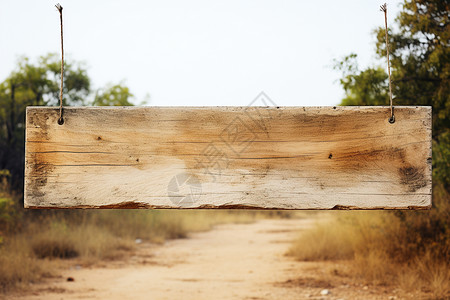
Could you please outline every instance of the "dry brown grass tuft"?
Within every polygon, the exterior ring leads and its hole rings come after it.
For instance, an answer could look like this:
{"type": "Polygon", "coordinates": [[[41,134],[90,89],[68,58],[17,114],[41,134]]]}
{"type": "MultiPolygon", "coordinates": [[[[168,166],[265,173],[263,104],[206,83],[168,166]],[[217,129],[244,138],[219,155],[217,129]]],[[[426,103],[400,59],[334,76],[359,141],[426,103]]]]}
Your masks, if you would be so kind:
{"type": "MultiPolygon", "coordinates": [[[[443,299],[450,296],[450,262],[435,253],[441,253],[436,251],[437,245],[427,245],[419,242],[415,243],[411,242],[410,230],[404,225],[403,221],[392,213],[384,212],[336,212],[326,221],[319,222],[316,227],[301,234],[298,240],[293,243],[288,253],[300,260],[311,261],[336,260],[346,259],[350,261],[353,275],[371,283],[387,285],[392,284],[398,285],[403,291],[422,291],[430,294],[437,299],[443,299]]],[[[445,243],[440,245],[445,249],[445,243]]]]}
{"type": "Polygon", "coordinates": [[[416,259],[417,263],[416,263],[418,271],[417,273],[419,280],[416,282],[419,282],[422,289],[431,292],[436,299],[450,299],[450,262],[448,261],[444,262],[437,260],[434,256],[427,252],[424,256],[416,259]]]}
{"type": "Polygon", "coordinates": [[[0,291],[5,292],[13,287],[16,287],[31,282],[35,282],[46,276],[50,275],[51,271],[45,267],[46,261],[36,259],[26,239],[18,238],[12,241],[7,245],[3,245],[0,249],[0,291]]]}
{"type": "Polygon", "coordinates": [[[353,257],[354,251],[350,236],[348,236],[346,231],[338,227],[329,226],[329,224],[321,222],[314,228],[308,231],[303,232],[298,240],[296,240],[288,252],[288,255],[294,256],[300,260],[308,261],[327,260],[332,260],[347,259],[353,257]]]}

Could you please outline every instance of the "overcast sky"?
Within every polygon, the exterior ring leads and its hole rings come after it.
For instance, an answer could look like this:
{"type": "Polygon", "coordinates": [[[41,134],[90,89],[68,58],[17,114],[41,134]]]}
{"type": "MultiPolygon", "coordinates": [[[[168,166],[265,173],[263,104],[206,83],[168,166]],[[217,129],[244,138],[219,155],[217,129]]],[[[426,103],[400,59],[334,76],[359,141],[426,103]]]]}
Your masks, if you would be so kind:
{"type": "MultiPolygon", "coordinates": [[[[136,104],[149,94],[150,104],[159,106],[176,105],[194,106],[201,105],[248,105],[262,90],[279,106],[298,106],[337,105],[344,94],[338,83],[339,73],[332,70],[333,59],[342,57],[352,52],[358,53],[360,66],[383,62],[377,61],[374,54],[375,40],[372,31],[379,26],[384,26],[384,18],[378,7],[384,2],[355,0],[351,1],[242,0],[90,1],[62,1],[64,20],[64,41],[66,60],[84,61],[88,67],[88,74],[92,80],[94,89],[109,83],[125,82],[136,97],[136,104]]],[[[0,4],[0,81],[4,80],[13,69],[19,56],[24,55],[33,58],[52,52],[60,54],[59,15],[54,5],[58,1],[2,0],[0,4]]],[[[392,25],[400,7],[400,1],[388,1],[388,23],[392,25]]]]}

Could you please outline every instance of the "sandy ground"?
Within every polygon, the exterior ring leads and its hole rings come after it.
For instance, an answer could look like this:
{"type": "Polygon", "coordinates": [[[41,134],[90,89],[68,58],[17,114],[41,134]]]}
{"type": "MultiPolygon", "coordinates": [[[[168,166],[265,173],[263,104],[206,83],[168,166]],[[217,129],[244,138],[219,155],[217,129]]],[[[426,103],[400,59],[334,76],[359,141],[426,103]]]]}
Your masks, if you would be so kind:
{"type": "Polygon", "coordinates": [[[299,262],[285,255],[291,243],[301,232],[314,224],[315,219],[262,220],[252,224],[231,224],[221,225],[210,231],[192,234],[190,238],[168,241],[163,245],[139,244],[136,252],[126,260],[88,268],[77,266],[73,262],[62,272],[62,276],[34,286],[30,288],[31,294],[24,294],[11,297],[13,299],[137,299],[402,299],[395,290],[384,287],[371,287],[355,282],[353,278],[345,275],[345,266],[338,263],[299,262]],[[70,276],[74,281],[66,281],[70,276]]]}

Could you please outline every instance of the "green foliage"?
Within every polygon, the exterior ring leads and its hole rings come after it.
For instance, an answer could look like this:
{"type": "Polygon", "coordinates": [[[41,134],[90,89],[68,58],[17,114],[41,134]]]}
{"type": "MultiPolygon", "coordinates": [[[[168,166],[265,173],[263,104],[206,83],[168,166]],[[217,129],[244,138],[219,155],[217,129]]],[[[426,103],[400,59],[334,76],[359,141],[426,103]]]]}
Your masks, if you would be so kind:
{"type": "Polygon", "coordinates": [[[8,181],[11,176],[9,170],[0,170],[0,246],[3,240],[2,236],[3,232],[10,232],[14,226],[18,216],[14,199],[13,195],[11,194],[8,181]]]}
{"type": "Polygon", "coordinates": [[[435,141],[433,143],[433,160],[436,167],[433,170],[433,177],[439,179],[448,188],[450,184],[450,129],[440,135],[439,142],[435,141]]]}
{"type": "Polygon", "coordinates": [[[385,105],[389,104],[387,90],[387,75],[382,68],[368,68],[363,71],[359,71],[356,60],[357,56],[356,54],[351,54],[348,56],[344,57],[342,61],[336,62],[334,68],[342,71],[343,77],[339,80],[346,93],[346,97],[342,101],[341,105],[385,105]]]}
{"type": "Polygon", "coordinates": [[[95,106],[128,106],[133,105],[129,100],[133,98],[133,94],[129,91],[129,88],[120,84],[112,85],[107,87],[103,90],[99,90],[96,95],[93,104],[95,106]]]}

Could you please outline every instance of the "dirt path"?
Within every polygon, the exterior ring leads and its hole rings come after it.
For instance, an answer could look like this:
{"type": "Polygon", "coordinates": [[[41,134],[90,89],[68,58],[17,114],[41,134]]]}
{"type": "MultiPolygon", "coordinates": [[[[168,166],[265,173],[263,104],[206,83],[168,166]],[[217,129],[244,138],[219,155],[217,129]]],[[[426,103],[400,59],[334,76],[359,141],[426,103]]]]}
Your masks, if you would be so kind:
{"type": "Polygon", "coordinates": [[[298,262],[284,255],[293,239],[297,237],[300,231],[306,229],[314,223],[314,219],[283,219],[281,220],[262,220],[252,224],[232,224],[222,225],[208,232],[192,234],[190,238],[170,241],[160,246],[141,244],[137,253],[126,262],[112,264],[105,267],[83,268],[71,268],[64,272],[62,277],[39,287],[33,294],[22,298],[29,299],[192,299],[319,299],[322,297],[329,299],[389,299],[385,291],[377,291],[375,296],[373,289],[365,286],[353,286],[342,281],[339,277],[334,264],[298,262]],[[331,293],[325,296],[319,293],[327,288],[331,293]],[[71,282],[67,281],[68,276],[75,279],[71,282]]]}

